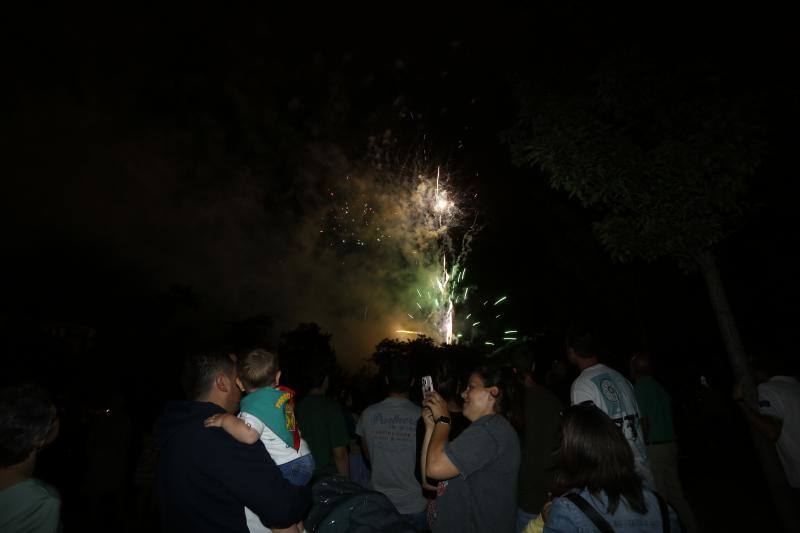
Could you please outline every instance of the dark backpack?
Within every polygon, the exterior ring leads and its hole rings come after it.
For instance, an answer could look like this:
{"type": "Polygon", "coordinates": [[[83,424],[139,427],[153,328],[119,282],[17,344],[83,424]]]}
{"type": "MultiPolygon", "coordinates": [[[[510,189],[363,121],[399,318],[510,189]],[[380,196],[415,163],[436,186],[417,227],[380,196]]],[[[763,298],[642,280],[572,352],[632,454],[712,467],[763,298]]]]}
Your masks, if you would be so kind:
{"type": "Polygon", "coordinates": [[[330,476],[320,480],[312,486],[313,507],[303,524],[306,530],[313,533],[370,533],[375,532],[398,533],[414,533],[414,529],[398,512],[385,495],[379,492],[365,489],[349,479],[339,476],[330,476]]]}

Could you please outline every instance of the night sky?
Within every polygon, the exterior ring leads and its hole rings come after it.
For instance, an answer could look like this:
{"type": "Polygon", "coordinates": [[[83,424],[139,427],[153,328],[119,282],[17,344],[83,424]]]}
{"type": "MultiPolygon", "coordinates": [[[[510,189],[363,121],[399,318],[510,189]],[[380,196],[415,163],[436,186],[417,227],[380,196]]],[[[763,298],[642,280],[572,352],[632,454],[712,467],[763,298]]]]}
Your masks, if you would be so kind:
{"type": "MultiPolygon", "coordinates": [[[[792,77],[797,61],[796,40],[780,13],[697,12],[672,4],[649,8],[557,3],[524,12],[485,13],[417,11],[397,4],[387,13],[271,13],[175,11],[112,13],[61,12],[8,18],[4,56],[3,293],[0,321],[6,353],[19,358],[33,350],[56,350],[44,331],[63,323],[95,329],[91,355],[46,367],[92,373],[127,367],[149,374],[153,363],[227,338],[237,323],[259,323],[270,340],[300,322],[316,322],[331,334],[342,364],[354,369],[388,330],[384,315],[397,310],[389,287],[376,285],[373,279],[390,279],[391,254],[362,250],[327,251],[319,230],[332,190],[340,191],[347,176],[366,176],[379,165],[390,174],[440,167],[480,223],[467,264],[473,286],[480,296],[508,295],[507,321],[528,334],[556,334],[576,311],[594,317],[612,332],[621,354],[644,343],[666,360],[666,380],[728,379],[727,360],[701,276],[682,272],[673,260],[615,265],[591,233],[598,215],[551,188],[538,171],[514,166],[503,135],[517,120],[516,90],[523,82],[546,82],[556,92],[587,82],[601,62],[639,60],[672,73],[689,88],[698,72],[755,101],[768,149],[750,185],[752,214],[716,248],[730,299],[747,347],[791,346],[797,296],[795,165],[798,92],[792,77]]],[[[167,377],[150,377],[169,389],[167,377]]]]}

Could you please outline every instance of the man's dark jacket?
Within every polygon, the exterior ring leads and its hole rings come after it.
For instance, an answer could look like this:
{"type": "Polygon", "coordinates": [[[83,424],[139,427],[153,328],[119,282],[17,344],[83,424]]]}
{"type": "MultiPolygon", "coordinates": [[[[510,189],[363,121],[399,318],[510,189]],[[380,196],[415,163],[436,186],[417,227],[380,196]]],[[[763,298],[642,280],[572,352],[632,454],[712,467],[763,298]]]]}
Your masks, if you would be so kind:
{"type": "Polygon", "coordinates": [[[158,479],[162,521],[162,530],[166,533],[187,531],[196,532],[248,532],[244,510],[245,506],[258,515],[264,525],[271,528],[285,528],[303,519],[310,506],[311,497],[309,488],[293,486],[286,481],[260,441],[250,445],[240,443],[221,429],[204,427],[204,420],[211,415],[225,412],[219,405],[205,402],[187,401],[168,404],[157,428],[160,447],[158,479]]]}

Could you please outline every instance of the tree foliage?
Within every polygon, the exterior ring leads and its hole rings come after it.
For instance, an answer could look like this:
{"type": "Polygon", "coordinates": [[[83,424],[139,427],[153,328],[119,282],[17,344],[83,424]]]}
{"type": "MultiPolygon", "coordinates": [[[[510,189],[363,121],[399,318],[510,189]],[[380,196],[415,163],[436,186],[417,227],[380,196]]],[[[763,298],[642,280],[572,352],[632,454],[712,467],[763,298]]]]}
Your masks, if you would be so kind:
{"type": "Polygon", "coordinates": [[[338,370],[335,352],[331,345],[331,334],[323,332],[319,325],[315,323],[301,323],[294,329],[281,334],[278,352],[280,356],[281,368],[289,384],[304,391],[311,382],[315,382],[318,377],[333,374],[338,370]]]}
{"type": "Polygon", "coordinates": [[[763,153],[760,130],[753,118],[753,101],[733,91],[727,81],[698,66],[670,67],[646,62],[643,58],[617,56],[601,64],[591,78],[562,89],[540,82],[519,87],[520,110],[515,128],[507,134],[516,164],[541,169],[553,188],[565,191],[585,207],[596,209],[601,215],[594,228],[599,239],[615,260],[624,262],[636,257],[650,260],[668,256],[686,261],[715,244],[740,225],[746,212],[754,207],[747,201],[748,178],[754,174],[763,153]]]}

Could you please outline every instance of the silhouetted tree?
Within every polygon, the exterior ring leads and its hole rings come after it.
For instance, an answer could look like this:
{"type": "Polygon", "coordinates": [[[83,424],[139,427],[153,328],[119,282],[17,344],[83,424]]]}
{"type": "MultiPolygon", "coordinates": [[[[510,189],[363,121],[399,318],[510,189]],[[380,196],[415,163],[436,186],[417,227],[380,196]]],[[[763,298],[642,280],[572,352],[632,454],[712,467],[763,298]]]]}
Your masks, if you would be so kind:
{"type": "Polygon", "coordinates": [[[236,352],[256,346],[269,346],[269,341],[273,323],[271,318],[265,313],[261,313],[230,323],[226,332],[225,339],[227,344],[233,347],[236,352]]]}
{"type": "Polygon", "coordinates": [[[336,373],[338,369],[335,352],[331,345],[331,334],[323,332],[317,323],[301,323],[295,329],[282,333],[278,350],[280,357],[282,370],[285,377],[284,382],[304,393],[308,386],[307,379],[321,375],[331,375],[336,373]]]}
{"type": "MultiPolygon", "coordinates": [[[[520,108],[517,125],[508,136],[517,165],[540,169],[553,188],[564,191],[600,216],[594,227],[598,239],[615,260],[623,262],[639,259],[650,261],[666,257],[676,259],[685,270],[698,267],[704,278],[735,377],[746,384],[752,403],[756,395],[751,371],[715,259],[714,246],[742,225],[753,207],[748,197],[748,181],[755,173],[764,150],[759,122],[753,118],[754,102],[730,90],[732,86],[701,61],[674,69],[642,57],[614,55],[599,67],[589,81],[574,80],[574,86],[553,88],[542,83],[520,87],[520,108]]],[[[763,439],[753,436],[786,528],[791,508],[781,505],[780,488],[783,475],[772,449],[763,439]]]]}

